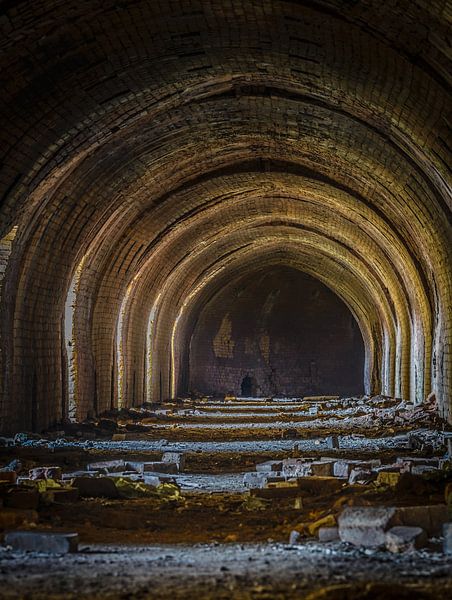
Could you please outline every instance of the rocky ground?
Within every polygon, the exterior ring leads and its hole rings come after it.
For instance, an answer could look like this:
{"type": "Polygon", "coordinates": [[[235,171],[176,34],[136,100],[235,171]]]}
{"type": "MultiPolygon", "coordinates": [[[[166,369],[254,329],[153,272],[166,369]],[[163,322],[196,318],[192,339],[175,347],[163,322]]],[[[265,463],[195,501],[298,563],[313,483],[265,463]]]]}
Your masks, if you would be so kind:
{"type": "Polygon", "coordinates": [[[26,434],[0,439],[1,492],[0,523],[2,529],[79,533],[79,552],[67,554],[25,553],[8,544],[7,534],[0,550],[0,597],[61,598],[361,598],[447,597],[452,591],[452,554],[445,554],[441,519],[445,521],[452,477],[441,428],[433,406],[416,407],[380,396],[373,399],[255,400],[212,401],[190,400],[175,404],[124,411],[38,436],[26,434]],[[346,537],[345,524],[336,528],[346,507],[394,507],[422,507],[422,512],[396,524],[425,527],[423,542],[391,552],[381,545],[346,543],[336,536],[346,537]],[[320,544],[321,529],[334,539],[320,544]],[[442,517],[423,517],[433,514],[431,507],[440,507],[442,517]]]}

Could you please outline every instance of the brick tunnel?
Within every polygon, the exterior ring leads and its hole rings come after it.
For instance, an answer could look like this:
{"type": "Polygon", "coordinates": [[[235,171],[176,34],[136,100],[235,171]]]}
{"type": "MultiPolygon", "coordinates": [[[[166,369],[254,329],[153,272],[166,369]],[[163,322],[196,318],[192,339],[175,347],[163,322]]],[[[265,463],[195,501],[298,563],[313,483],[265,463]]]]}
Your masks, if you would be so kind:
{"type": "MultiPolygon", "coordinates": [[[[110,436],[150,436],[151,447],[137,446],[133,452],[157,452],[156,439],[203,444],[205,431],[212,431],[212,443],[246,443],[230,461],[240,470],[257,459],[288,460],[287,431],[297,431],[303,415],[332,410],[336,421],[318,421],[319,450],[329,437],[361,432],[358,411],[368,412],[373,435],[408,435],[415,421],[383,422],[375,410],[429,415],[425,429],[435,440],[407,443],[417,459],[436,460],[444,482],[449,481],[443,462],[452,424],[452,252],[450,150],[450,35],[452,8],[450,0],[0,0],[0,435],[0,465],[13,458],[38,468],[44,440],[76,438],[95,445],[110,421],[110,436]],[[167,422],[178,405],[182,412],[172,425],[183,432],[186,407],[199,430],[173,438],[167,422]],[[278,445],[244,450],[247,443],[273,436],[278,445]],[[121,417],[133,419],[143,410],[144,420],[127,432],[121,417]],[[289,428],[280,417],[292,407],[297,416],[289,428]]],[[[216,458],[214,447],[194,470],[231,469],[216,458]]],[[[452,583],[448,578],[434,589],[418,587],[419,594],[444,593],[452,583]]],[[[291,598],[288,589],[271,586],[275,598],[291,598]]],[[[391,447],[372,450],[392,462],[391,447]]],[[[349,459],[370,459],[364,446],[349,459]]]]}

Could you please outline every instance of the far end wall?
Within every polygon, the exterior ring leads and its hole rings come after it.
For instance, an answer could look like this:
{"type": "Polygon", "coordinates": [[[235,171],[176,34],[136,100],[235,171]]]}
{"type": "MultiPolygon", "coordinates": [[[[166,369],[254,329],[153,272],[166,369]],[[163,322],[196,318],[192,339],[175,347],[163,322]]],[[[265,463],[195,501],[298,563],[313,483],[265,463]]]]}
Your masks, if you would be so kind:
{"type": "Polygon", "coordinates": [[[271,267],[234,282],[215,295],[204,308],[195,326],[190,347],[190,390],[209,395],[221,395],[229,391],[237,395],[251,390],[250,395],[297,396],[316,394],[363,394],[364,345],[358,325],[346,305],[328,288],[312,277],[294,269],[283,267],[271,267]]]}

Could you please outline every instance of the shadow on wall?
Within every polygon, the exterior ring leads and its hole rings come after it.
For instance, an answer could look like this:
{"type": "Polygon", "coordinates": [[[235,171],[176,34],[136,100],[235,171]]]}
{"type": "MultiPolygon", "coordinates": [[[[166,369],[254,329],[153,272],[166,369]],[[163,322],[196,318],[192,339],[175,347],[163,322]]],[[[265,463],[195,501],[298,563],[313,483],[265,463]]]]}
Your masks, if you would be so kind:
{"type": "Polygon", "coordinates": [[[364,345],[358,325],[348,308],[331,290],[313,277],[292,268],[273,266],[233,282],[210,299],[199,316],[192,335],[190,349],[190,388],[209,395],[221,395],[230,390],[237,396],[300,396],[310,394],[329,394],[350,395],[363,393],[364,345]]]}

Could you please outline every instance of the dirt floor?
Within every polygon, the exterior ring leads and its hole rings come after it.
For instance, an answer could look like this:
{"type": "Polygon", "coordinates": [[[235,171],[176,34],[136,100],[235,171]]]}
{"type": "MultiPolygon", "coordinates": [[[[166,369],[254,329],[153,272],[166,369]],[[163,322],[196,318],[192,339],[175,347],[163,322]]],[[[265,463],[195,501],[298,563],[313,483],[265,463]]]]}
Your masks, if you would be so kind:
{"type": "MultiPolygon", "coordinates": [[[[34,521],[20,527],[37,530],[74,531],[80,535],[79,553],[60,556],[17,552],[6,546],[0,547],[0,598],[312,598],[405,598],[445,598],[452,595],[452,555],[442,554],[442,539],[432,536],[422,550],[395,555],[385,550],[358,548],[339,541],[319,544],[310,526],[325,517],[335,519],[344,506],[421,506],[444,503],[450,470],[438,470],[396,485],[350,484],[314,492],[302,488],[277,497],[263,497],[245,487],[242,476],[264,461],[291,458],[380,459],[383,465],[392,465],[400,457],[443,457],[445,452],[434,414],[401,405],[399,401],[381,398],[369,403],[361,400],[281,401],[192,402],[107,415],[104,421],[69,426],[42,436],[24,435],[5,441],[0,450],[0,467],[18,459],[20,476],[38,466],[61,465],[64,475],[84,471],[92,462],[122,460],[126,463],[160,461],[163,451],[184,452],[185,464],[181,472],[170,475],[176,484],[167,495],[152,493],[134,498],[85,497],[69,503],[52,502],[42,495],[34,521]],[[300,535],[295,543],[287,543],[294,530],[300,535]],[[334,445],[327,438],[332,434],[337,436],[334,445]]],[[[109,477],[128,477],[121,473],[107,473],[109,477]]],[[[130,475],[134,483],[142,477],[130,475]]]]}

